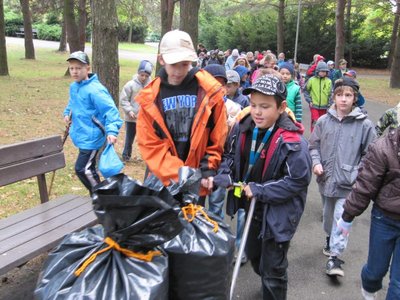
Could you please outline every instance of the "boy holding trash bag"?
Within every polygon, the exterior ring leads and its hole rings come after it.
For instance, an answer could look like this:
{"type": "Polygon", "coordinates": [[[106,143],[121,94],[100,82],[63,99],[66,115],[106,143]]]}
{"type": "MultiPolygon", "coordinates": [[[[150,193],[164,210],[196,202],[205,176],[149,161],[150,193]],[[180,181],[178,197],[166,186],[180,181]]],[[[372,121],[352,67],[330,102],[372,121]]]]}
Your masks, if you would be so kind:
{"type": "Polygon", "coordinates": [[[230,191],[228,198],[227,213],[232,216],[238,208],[247,206],[247,200],[253,197],[257,199],[255,211],[253,217],[245,250],[254,270],[261,278],[263,289],[263,299],[286,299],[287,289],[287,254],[290,242],[295,232],[304,209],[308,187],[311,177],[311,161],[308,151],[308,145],[302,135],[304,128],[300,123],[292,121],[285,112],[287,91],[284,83],[274,75],[268,74],[257,79],[252,86],[243,90],[244,95],[251,94],[250,103],[250,114],[246,115],[235,125],[230,133],[220,169],[214,179],[214,184],[219,186],[232,187],[234,182],[241,184],[230,191]]]}
{"type": "Polygon", "coordinates": [[[187,166],[200,169],[202,174],[202,188],[199,195],[204,196],[212,189],[212,182],[208,179],[215,175],[220,163],[227,132],[226,111],[223,99],[224,90],[220,83],[207,72],[191,66],[197,59],[197,55],[190,37],[188,33],[178,30],[173,30],[165,34],[160,43],[160,52],[158,59],[163,67],[156,78],[145,87],[135,98],[141,108],[138,115],[137,126],[137,133],[138,147],[143,159],[151,172],[167,186],[174,182],[178,182],[178,171],[180,167],[187,166]]]}
{"type": "Polygon", "coordinates": [[[93,187],[99,183],[100,179],[96,169],[96,157],[100,149],[106,141],[111,144],[115,144],[119,130],[123,123],[119,115],[119,112],[111,96],[107,90],[99,81],[97,75],[90,73],[90,64],[88,55],[81,51],[72,52],[67,60],[69,71],[74,82],[70,86],[70,98],[67,106],[64,111],[64,119],[67,124],[71,121],[70,136],[74,144],[79,150],[78,158],[75,164],[75,171],[78,177],[91,194],[93,187]]]}

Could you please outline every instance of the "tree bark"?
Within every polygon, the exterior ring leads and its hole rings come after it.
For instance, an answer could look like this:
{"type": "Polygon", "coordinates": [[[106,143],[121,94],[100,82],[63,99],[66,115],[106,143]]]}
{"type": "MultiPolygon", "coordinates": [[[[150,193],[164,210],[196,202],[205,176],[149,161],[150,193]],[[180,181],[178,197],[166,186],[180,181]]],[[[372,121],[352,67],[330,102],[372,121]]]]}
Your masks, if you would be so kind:
{"type": "Polygon", "coordinates": [[[200,4],[201,0],[180,0],[180,30],[187,32],[191,36],[193,44],[197,46],[198,40],[198,20],[200,4]]]}
{"type": "Polygon", "coordinates": [[[346,17],[346,36],[345,34],[346,43],[348,47],[347,51],[347,55],[348,67],[351,68],[352,66],[352,38],[351,19],[351,12],[352,2],[351,0],[347,0],[346,17]]]}
{"type": "Polygon", "coordinates": [[[106,86],[118,107],[119,91],[119,72],[118,49],[118,24],[115,0],[97,0],[91,2],[93,31],[93,40],[92,47],[93,51],[92,56],[92,66],[93,70],[98,76],[101,83],[106,86]]]}
{"type": "Polygon", "coordinates": [[[398,34],[399,25],[400,15],[400,0],[397,0],[396,3],[396,11],[394,15],[394,19],[392,31],[391,38],[390,48],[388,58],[388,69],[390,70],[392,65],[394,52],[395,51],[397,34],[398,34]]]}
{"type": "Polygon", "coordinates": [[[67,36],[67,40],[69,47],[70,53],[81,50],[81,51],[85,51],[83,47],[82,49],[79,41],[79,38],[78,27],[76,23],[74,9],[74,0],[64,0],[64,18],[66,26],[67,36]]]}
{"type": "Polygon", "coordinates": [[[279,0],[278,9],[277,31],[277,52],[278,54],[282,52],[284,52],[284,31],[285,5],[285,0],[279,0]]]}
{"type": "Polygon", "coordinates": [[[79,0],[78,12],[79,18],[78,35],[79,33],[79,46],[82,50],[83,52],[85,48],[86,36],[87,15],[86,6],[86,0],[79,0]]]}
{"type": "Polygon", "coordinates": [[[67,39],[66,32],[66,25],[64,15],[63,17],[62,24],[62,28],[60,42],[58,51],[63,52],[65,52],[67,48],[66,45],[67,41],[65,40],[67,39]]]}
{"type": "Polygon", "coordinates": [[[397,34],[396,43],[391,69],[390,78],[390,82],[389,84],[390,88],[400,88],[400,39],[399,34],[400,36],[400,31],[398,30],[397,34]]]}
{"type": "Polygon", "coordinates": [[[31,14],[29,6],[29,0],[20,0],[20,3],[22,11],[23,16],[24,28],[24,32],[25,54],[25,59],[35,59],[35,52],[33,42],[32,23],[31,14]]]}
{"type": "Polygon", "coordinates": [[[164,34],[172,29],[173,13],[174,13],[175,1],[173,0],[161,0],[161,6],[160,4],[161,10],[161,36],[165,35],[164,34]]]}
{"type": "Polygon", "coordinates": [[[337,0],[336,17],[336,36],[335,57],[335,64],[336,68],[340,68],[339,67],[338,63],[340,59],[344,58],[345,39],[344,32],[344,15],[346,0],[337,0]]]}
{"type": "Polygon", "coordinates": [[[6,43],[5,36],[5,30],[4,11],[4,7],[3,0],[0,0],[0,76],[9,76],[7,57],[6,43]]]}

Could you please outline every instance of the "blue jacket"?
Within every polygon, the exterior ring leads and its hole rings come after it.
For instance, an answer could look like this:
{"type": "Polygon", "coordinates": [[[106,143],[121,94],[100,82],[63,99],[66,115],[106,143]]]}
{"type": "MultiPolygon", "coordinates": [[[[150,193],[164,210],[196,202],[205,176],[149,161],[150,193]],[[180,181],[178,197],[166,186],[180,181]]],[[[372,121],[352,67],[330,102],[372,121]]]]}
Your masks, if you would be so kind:
{"type": "MultiPolygon", "coordinates": [[[[270,139],[270,145],[266,153],[265,163],[262,174],[257,182],[248,182],[251,190],[257,201],[255,217],[263,221],[261,236],[268,238],[274,238],[276,242],[290,241],[296,230],[305,207],[308,186],[311,179],[311,160],[308,150],[308,145],[302,134],[304,127],[299,123],[294,123],[284,112],[276,123],[277,129],[270,139]]],[[[241,156],[243,152],[243,146],[247,135],[252,134],[253,122],[249,114],[233,127],[226,145],[220,168],[214,179],[215,184],[224,187],[230,186],[235,182],[242,181],[241,156]]],[[[228,193],[227,214],[233,216],[243,201],[248,202],[244,197],[240,199],[234,196],[232,190],[228,193]]]]}
{"type": "Polygon", "coordinates": [[[70,97],[69,102],[64,112],[64,116],[72,114],[72,122],[70,130],[70,136],[75,146],[80,149],[91,150],[95,150],[100,149],[105,142],[107,134],[117,136],[120,128],[123,122],[120,117],[119,112],[111,96],[105,87],[99,81],[96,74],[90,74],[88,80],[84,80],[80,82],[73,82],[70,86],[70,97]]]}

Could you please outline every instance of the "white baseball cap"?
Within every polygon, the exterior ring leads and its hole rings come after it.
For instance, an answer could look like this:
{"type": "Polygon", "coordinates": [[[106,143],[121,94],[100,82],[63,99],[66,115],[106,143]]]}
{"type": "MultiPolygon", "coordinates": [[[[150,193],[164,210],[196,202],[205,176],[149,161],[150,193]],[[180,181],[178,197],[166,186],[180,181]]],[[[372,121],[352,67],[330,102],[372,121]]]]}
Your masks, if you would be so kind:
{"type": "Polygon", "coordinates": [[[174,30],[166,33],[162,38],[160,45],[160,53],[165,63],[169,64],[173,64],[184,61],[197,61],[198,57],[194,49],[193,43],[189,34],[183,31],[178,30],[174,30]]]}

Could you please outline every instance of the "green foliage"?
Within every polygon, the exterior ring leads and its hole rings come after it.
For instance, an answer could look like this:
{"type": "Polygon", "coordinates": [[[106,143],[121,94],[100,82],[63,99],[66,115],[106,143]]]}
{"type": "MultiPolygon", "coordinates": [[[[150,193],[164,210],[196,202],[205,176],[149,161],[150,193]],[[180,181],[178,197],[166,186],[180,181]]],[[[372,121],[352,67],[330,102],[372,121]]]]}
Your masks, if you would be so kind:
{"type": "Polygon", "coordinates": [[[58,24],[48,25],[43,23],[39,23],[34,25],[34,28],[38,30],[38,39],[55,41],[59,41],[61,37],[61,33],[62,29],[60,25],[58,24]]]}
{"type": "MultiPolygon", "coordinates": [[[[133,43],[144,43],[145,38],[147,34],[147,27],[145,24],[138,22],[133,22],[132,25],[133,26],[132,31],[132,37],[131,39],[133,43]]],[[[127,23],[123,23],[119,22],[118,29],[118,40],[121,41],[128,41],[129,31],[129,24],[127,23]]]]}
{"type": "Polygon", "coordinates": [[[16,34],[15,34],[19,29],[19,28],[23,27],[23,18],[21,13],[16,13],[6,8],[4,17],[5,19],[5,32],[6,36],[16,36],[16,34]]]}

